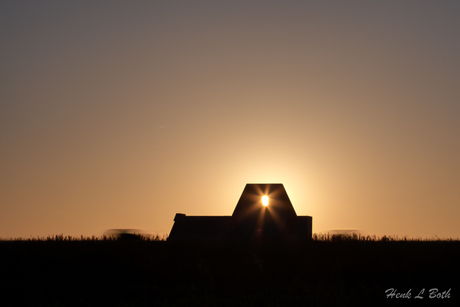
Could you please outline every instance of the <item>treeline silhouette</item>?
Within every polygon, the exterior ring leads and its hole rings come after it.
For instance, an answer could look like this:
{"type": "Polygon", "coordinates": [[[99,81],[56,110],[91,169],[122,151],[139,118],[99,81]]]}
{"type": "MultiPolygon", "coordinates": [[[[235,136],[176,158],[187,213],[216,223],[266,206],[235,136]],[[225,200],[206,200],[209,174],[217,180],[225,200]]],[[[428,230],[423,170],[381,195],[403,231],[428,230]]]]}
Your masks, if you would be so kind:
{"type": "Polygon", "coordinates": [[[139,240],[125,240],[113,236],[91,237],[76,237],[57,235],[40,238],[19,238],[0,241],[1,276],[4,284],[0,298],[3,306],[355,306],[359,305],[376,306],[405,306],[415,304],[419,306],[454,306],[460,304],[460,240],[451,240],[366,236],[357,234],[343,235],[315,234],[310,241],[301,244],[284,242],[258,244],[248,243],[218,243],[208,244],[201,242],[168,242],[166,236],[139,235],[139,240]],[[386,291],[393,288],[402,293],[411,292],[411,298],[387,298],[386,291]],[[450,297],[429,299],[429,289],[436,289],[440,292],[450,290],[450,297]],[[414,299],[424,289],[423,299],[414,299]]]}

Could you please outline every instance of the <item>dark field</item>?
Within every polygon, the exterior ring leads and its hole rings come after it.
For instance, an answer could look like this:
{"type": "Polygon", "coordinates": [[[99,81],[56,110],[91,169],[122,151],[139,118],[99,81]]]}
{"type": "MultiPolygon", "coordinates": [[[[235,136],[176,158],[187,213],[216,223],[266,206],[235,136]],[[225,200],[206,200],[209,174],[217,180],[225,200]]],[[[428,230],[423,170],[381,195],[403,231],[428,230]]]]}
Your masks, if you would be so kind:
{"type": "Polygon", "coordinates": [[[354,240],[350,237],[334,239],[322,238],[296,245],[282,244],[216,244],[212,245],[194,244],[183,244],[154,240],[127,241],[105,240],[67,240],[61,237],[52,240],[26,241],[0,241],[1,278],[4,284],[1,288],[0,305],[5,306],[359,306],[387,305],[392,306],[460,306],[460,241],[436,241],[354,240]],[[406,294],[410,289],[410,298],[387,298],[385,291],[391,288],[397,289],[398,293],[406,294]],[[438,298],[429,298],[432,288],[438,289],[438,298]],[[414,298],[423,290],[422,299],[414,298]]]}

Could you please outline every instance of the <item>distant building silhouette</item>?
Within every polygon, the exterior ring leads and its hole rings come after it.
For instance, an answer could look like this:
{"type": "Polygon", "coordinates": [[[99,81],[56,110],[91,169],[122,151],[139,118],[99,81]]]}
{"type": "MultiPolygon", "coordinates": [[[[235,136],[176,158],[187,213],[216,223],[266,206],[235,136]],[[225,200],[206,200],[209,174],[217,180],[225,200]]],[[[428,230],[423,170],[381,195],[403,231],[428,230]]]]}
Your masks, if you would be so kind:
{"type": "Polygon", "coordinates": [[[178,212],[174,218],[175,222],[170,233],[168,240],[173,241],[191,240],[206,241],[236,240],[257,241],[290,240],[297,241],[311,239],[312,233],[312,216],[297,216],[297,215],[282,184],[247,184],[237,204],[232,216],[187,216],[178,212]]]}

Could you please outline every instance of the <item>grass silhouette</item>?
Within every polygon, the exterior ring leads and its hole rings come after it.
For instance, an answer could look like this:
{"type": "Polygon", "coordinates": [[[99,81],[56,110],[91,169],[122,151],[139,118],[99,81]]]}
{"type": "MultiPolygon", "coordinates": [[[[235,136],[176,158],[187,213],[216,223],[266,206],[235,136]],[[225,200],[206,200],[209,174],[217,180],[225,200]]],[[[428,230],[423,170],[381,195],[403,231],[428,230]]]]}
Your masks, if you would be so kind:
{"type": "Polygon", "coordinates": [[[460,283],[458,277],[460,273],[460,240],[430,240],[375,236],[314,234],[311,241],[300,244],[291,244],[282,242],[259,244],[208,244],[197,242],[182,243],[166,242],[167,237],[141,235],[137,241],[125,241],[115,237],[76,237],[57,235],[44,238],[14,239],[0,241],[1,277],[8,282],[2,289],[5,293],[1,297],[5,306],[27,305],[32,306],[186,306],[353,306],[360,304],[408,306],[408,299],[386,298],[385,290],[392,288],[402,292],[412,291],[412,302],[422,305],[454,305],[459,303],[460,283]],[[450,289],[451,297],[443,299],[429,299],[428,291],[434,287],[442,291],[450,289]],[[422,289],[426,291],[423,299],[413,300],[422,289]]]}

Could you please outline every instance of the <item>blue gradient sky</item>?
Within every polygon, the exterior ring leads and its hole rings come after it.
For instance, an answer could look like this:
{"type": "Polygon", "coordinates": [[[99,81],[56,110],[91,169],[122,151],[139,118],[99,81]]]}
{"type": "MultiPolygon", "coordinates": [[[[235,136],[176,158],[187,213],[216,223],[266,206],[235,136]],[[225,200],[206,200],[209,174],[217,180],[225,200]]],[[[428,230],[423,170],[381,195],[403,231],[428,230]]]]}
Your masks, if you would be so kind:
{"type": "Polygon", "coordinates": [[[250,1],[0,1],[0,225],[0,237],[64,235],[100,235],[108,228],[133,228],[160,234],[169,233],[176,212],[192,215],[231,215],[246,183],[283,183],[298,214],[313,216],[313,232],[355,228],[365,234],[434,237],[460,237],[460,57],[460,2],[452,1],[250,1]]]}

